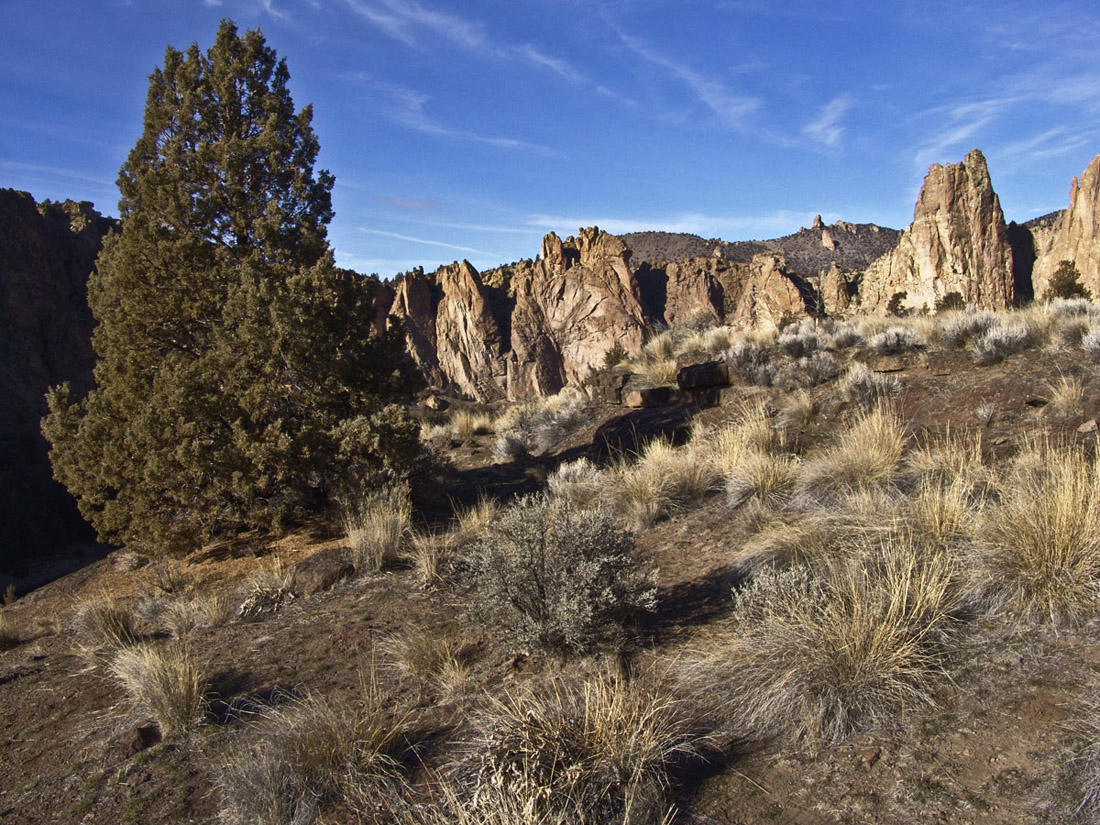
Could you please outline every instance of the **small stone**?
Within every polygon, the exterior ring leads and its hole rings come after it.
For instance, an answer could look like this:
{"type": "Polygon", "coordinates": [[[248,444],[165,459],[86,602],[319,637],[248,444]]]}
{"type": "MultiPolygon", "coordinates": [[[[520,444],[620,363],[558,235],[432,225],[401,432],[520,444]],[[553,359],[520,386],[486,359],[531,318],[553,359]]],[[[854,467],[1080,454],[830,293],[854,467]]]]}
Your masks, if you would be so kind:
{"type": "Polygon", "coordinates": [[[1089,419],[1089,420],[1080,425],[1077,430],[1080,433],[1085,434],[1095,432],[1098,430],[1098,423],[1096,419],[1089,419]]]}

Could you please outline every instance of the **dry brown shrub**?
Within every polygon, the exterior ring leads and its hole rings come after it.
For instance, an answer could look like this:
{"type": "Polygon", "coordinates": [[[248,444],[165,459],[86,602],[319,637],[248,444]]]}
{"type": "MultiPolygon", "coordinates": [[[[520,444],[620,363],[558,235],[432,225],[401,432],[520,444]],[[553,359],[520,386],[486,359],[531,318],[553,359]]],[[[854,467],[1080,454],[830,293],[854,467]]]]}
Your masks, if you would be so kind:
{"type": "Polygon", "coordinates": [[[673,771],[678,764],[697,758],[704,740],[687,705],[668,691],[603,674],[584,682],[559,678],[504,693],[503,697],[489,700],[488,708],[474,718],[476,736],[466,764],[473,775],[471,808],[488,813],[485,821],[498,822],[496,811],[508,808],[512,799],[526,814],[519,822],[566,822],[588,825],[619,823],[661,823],[669,814],[673,771]]]}

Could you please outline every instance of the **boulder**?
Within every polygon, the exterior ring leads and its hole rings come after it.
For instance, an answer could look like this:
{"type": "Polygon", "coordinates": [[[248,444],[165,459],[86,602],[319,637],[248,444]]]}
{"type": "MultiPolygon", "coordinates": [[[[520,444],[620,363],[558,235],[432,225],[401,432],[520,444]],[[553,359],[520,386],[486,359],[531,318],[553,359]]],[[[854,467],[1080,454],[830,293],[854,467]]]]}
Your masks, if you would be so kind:
{"type": "Polygon", "coordinates": [[[655,387],[630,390],[624,397],[623,402],[624,406],[635,408],[647,408],[664,406],[673,403],[679,399],[677,389],[670,386],[655,387]]]}
{"type": "Polygon", "coordinates": [[[691,390],[727,386],[730,382],[730,372],[726,363],[719,361],[711,361],[702,363],[689,365],[682,367],[677,376],[677,384],[680,390],[691,390]]]}
{"type": "Polygon", "coordinates": [[[299,563],[294,569],[294,578],[295,590],[306,596],[326,591],[353,574],[355,569],[345,549],[337,547],[320,551],[299,563]]]}

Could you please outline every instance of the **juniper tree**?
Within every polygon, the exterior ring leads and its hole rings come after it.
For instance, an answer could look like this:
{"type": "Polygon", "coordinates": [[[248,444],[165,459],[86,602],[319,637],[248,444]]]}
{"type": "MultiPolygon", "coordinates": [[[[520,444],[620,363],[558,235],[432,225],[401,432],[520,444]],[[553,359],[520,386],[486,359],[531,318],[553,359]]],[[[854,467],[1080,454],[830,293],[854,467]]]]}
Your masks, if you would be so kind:
{"type": "Polygon", "coordinates": [[[416,450],[415,430],[401,408],[389,402],[403,379],[395,364],[402,347],[399,332],[372,337],[374,282],[336,267],[327,240],[333,176],[313,169],[319,149],[308,106],[296,112],[287,87],[289,71],[257,30],[239,35],[234,24],[224,20],[209,51],[167,49],[163,66],[151,74],[142,134],[119,173],[121,233],[107,240],[88,285],[88,299],[95,317],[96,386],[84,399],[75,399],[67,385],[51,390],[43,429],[50,442],[55,476],[66,485],[101,537],[164,553],[183,550],[215,534],[242,528],[278,529],[287,518],[319,503],[335,479],[351,473],[401,472],[416,450]]]}

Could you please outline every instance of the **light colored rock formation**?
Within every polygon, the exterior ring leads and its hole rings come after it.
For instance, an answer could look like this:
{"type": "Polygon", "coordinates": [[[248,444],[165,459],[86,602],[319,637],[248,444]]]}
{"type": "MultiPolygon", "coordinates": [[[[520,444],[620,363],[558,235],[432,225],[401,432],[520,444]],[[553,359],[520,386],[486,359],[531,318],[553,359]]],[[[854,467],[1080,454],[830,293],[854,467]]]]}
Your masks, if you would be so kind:
{"type": "Polygon", "coordinates": [[[806,315],[806,306],[800,290],[800,279],[788,273],[786,261],[783,256],[775,253],[759,253],[747,264],[737,264],[721,278],[725,297],[725,323],[743,328],[776,329],[785,316],[798,318],[806,315]]]}
{"type": "Polygon", "coordinates": [[[1072,180],[1069,194],[1070,204],[1048,233],[1034,232],[1037,257],[1032,276],[1036,296],[1043,295],[1062,260],[1072,261],[1080,274],[1080,280],[1096,297],[1100,296],[1100,155],[1096,155],[1080,177],[1072,180]]]}
{"type": "Polygon", "coordinates": [[[911,309],[933,308],[937,300],[952,292],[960,293],[967,302],[983,308],[994,309],[1009,307],[1014,301],[1012,255],[1000,202],[992,187],[986,162],[980,151],[973,149],[962,163],[932,166],[927,174],[915,207],[913,223],[902,233],[895,249],[872,263],[864,273],[860,289],[860,303],[865,310],[884,312],[895,294],[906,293],[901,306],[911,309]]]}
{"type": "Polygon", "coordinates": [[[631,356],[641,350],[646,322],[638,287],[629,265],[629,251],[620,238],[591,228],[581,230],[578,237],[562,240],[552,233],[544,238],[540,260],[521,264],[513,274],[510,290],[516,304],[511,316],[511,352],[508,357],[506,387],[509,398],[555,393],[569,383],[579,383],[593,367],[602,366],[606,353],[618,343],[631,356]]]}
{"type": "Polygon", "coordinates": [[[480,401],[488,401],[503,398],[506,369],[503,358],[506,350],[504,336],[494,314],[478,272],[466,261],[441,268],[428,277],[418,270],[407,274],[397,286],[391,313],[405,322],[409,352],[431,386],[449,384],[463,394],[480,401]]]}

